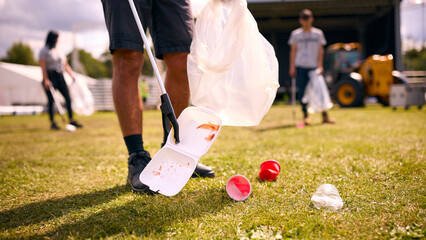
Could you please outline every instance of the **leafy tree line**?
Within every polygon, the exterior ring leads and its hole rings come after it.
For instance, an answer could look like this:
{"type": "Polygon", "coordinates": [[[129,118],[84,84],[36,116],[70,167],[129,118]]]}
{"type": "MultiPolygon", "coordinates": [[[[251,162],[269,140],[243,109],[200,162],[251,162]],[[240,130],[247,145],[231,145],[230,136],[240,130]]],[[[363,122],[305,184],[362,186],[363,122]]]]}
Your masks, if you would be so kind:
{"type": "MultiPolygon", "coordinates": [[[[79,60],[83,67],[87,75],[93,78],[112,78],[112,57],[109,51],[105,51],[100,57],[100,59],[93,57],[92,54],[82,49],[78,49],[79,56],[79,60]]],[[[34,53],[30,46],[20,41],[14,43],[8,50],[5,57],[0,60],[4,62],[14,63],[18,64],[29,65],[37,66],[39,64],[35,58],[34,53]]],[[[149,62],[148,56],[145,51],[144,56],[144,65],[142,70],[142,74],[152,76],[153,74],[153,70],[149,62]]],[[[67,55],[68,62],[72,65],[72,52],[67,55]]]]}
{"type": "Polygon", "coordinates": [[[28,65],[38,65],[37,61],[35,60],[33,51],[30,46],[19,41],[14,43],[13,44],[8,50],[6,54],[6,57],[1,59],[1,61],[11,63],[21,64],[28,65]]]}
{"type": "Polygon", "coordinates": [[[412,49],[405,52],[404,61],[404,66],[405,70],[422,71],[426,71],[426,47],[423,47],[423,48],[419,50],[415,49],[412,49]]]}
{"type": "MultiPolygon", "coordinates": [[[[84,68],[87,75],[94,78],[112,78],[112,58],[109,51],[105,51],[100,57],[100,59],[95,58],[88,52],[80,48],[79,53],[79,59],[84,68]]],[[[5,57],[0,59],[0,61],[19,64],[30,65],[34,66],[38,65],[37,61],[34,56],[34,53],[30,46],[20,41],[11,44],[13,45],[8,49],[5,57]]],[[[419,50],[413,49],[406,51],[403,59],[405,70],[424,71],[426,70],[426,47],[419,50]]],[[[145,75],[153,76],[153,70],[151,64],[149,64],[149,59],[146,51],[144,54],[144,65],[141,73],[145,75]]],[[[67,55],[68,60],[72,65],[71,53],[67,55]]]]}
{"type": "MultiPolygon", "coordinates": [[[[93,57],[92,54],[82,49],[78,49],[79,60],[80,62],[84,68],[86,74],[91,77],[94,78],[108,78],[112,77],[112,70],[108,67],[112,65],[111,60],[110,58],[106,58],[102,61],[93,57]]],[[[72,61],[72,52],[67,55],[67,59],[70,65],[72,66],[73,62],[72,61]]]]}

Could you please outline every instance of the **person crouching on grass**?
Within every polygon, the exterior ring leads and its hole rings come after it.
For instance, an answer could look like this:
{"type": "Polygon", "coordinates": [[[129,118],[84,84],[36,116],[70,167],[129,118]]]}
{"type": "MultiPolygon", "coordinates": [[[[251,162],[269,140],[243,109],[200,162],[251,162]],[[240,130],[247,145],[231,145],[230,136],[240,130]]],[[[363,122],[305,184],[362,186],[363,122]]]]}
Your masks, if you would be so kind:
{"type": "MultiPolygon", "coordinates": [[[[307,110],[307,104],[303,103],[302,100],[306,87],[309,81],[309,77],[308,73],[311,71],[317,71],[320,75],[324,71],[323,67],[324,45],[326,45],[326,41],[323,32],[319,29],[312,26],[314,19],[312,12],[307,9],[300,11],[299,22],[302,26],[292,32],[288,43],[291,47],[290,56],[290,68],[289,75],[292,77],[296,77],[296,83],[298,90],[298,98],[302,106],[302,110],[304,115],[304,124],[308,126],[311,122],[307,110]]],[[[323,118],[323,123],[336,123],[333,119],[330,118],[325,110],[322,114],[323,118]]]]}
{"type": "Polygon", "coordinates": [[[69,122],[72,125],[80,129],[83,126],[77,122],[73,118],[73,114],[71,106],[71,99],[69,94],[69,90],[63,75],[64,69],[72,78],[75,82],[75,77],[65,57],[56,47],[58,40],[59,34],[55,31],[50,31],[47,36],[44,49],[42,48],[39,54],[39,64],[42,70],[43,78],[42,84],[47,96],[48,100],[48,111],[51,123],[51,130],[60,130],[59,126],[55,123],[53,109],[54,99],[50,90],[50,86],[53,86],[53,88],[58,90],[63,96],[66,102],[66,107],[68,112],[69,122]]]}

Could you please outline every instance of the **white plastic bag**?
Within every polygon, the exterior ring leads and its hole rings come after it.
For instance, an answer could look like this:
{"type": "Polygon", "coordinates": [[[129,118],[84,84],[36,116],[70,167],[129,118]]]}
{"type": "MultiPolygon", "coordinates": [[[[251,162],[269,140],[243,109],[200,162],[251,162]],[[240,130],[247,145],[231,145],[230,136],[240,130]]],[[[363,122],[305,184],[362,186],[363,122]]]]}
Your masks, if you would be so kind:
{"type": "Polygon", "coordinates": [[[332,108],[333,104],[330,99],[330,95],[326,84],[323,76],[315,71],[309,71],[309,81],[305,89],[305,92],[301,102],[308,104],[308,112],[312,113],[319,112],[323,112],[328,110],[332,108]]]}
{"type": "Polygon", "coordinates": [[[330,184],[322,184],[318,189],[311,199],[312,202],[317,209],[324,208],[332,209],[337,211],[343,207],[343,202],[336,187],[330,184]]]}
{"type": "Polygon", "coordinates": [[[69,87],[72,106],[73,111],[80,115],[83,115],[88,116],[93,114],[94,112],[94,101],[93,96],[87,85],[84,81],[77,77],[76,81],[70,84],[69,87]]]}
{"type": "Polygon", "coordinates": [[[247,8],[247,2],[243,0],[224,1],[220,0],[210,0],[204,8],[196,22],[194,36],[191,47],[191,51],[188,57],[188,74],[191,93],[191,103],[196,106],[206,107],[214,111],[223,120],[223,125],[242,126],[253,126],[258,125],[271,106],[275,97],[278,85],[278,64],[273,47],[260,33],[255,20],[247,8]]]}

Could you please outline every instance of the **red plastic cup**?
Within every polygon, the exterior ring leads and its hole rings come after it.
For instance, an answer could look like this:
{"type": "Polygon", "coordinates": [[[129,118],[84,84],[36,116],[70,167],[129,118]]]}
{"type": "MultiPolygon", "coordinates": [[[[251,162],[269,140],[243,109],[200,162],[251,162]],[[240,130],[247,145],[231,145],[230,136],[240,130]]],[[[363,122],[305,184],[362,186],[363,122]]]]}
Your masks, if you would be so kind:
{"type": "Polygon", "coordinates": [[[238,201],[242,201],[246,199],[247,199],[251,192],[251,185],[249,181],[245,176],[239,175],[235,175],[228,179],[228,180],[226,184],[226,190],[229,197],[234,200],[238,201]]]}
{"type": "Polygon", "coordinates": [[[259,176],[261,180],[265,181],[272,181],[276,179],[280,171],[280,166],[278,162],[274,160],[267,160],[262,163],[260,167],[260,171],[259,176]]]}

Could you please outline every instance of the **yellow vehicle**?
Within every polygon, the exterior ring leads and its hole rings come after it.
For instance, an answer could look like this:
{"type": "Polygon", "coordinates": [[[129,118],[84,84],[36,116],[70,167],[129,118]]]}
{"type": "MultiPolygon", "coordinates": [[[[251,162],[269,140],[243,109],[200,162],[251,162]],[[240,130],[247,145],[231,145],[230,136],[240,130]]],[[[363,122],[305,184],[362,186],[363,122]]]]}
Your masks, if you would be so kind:
{"type": "Polygon", "coordinates": [[[358,43],[337,43],[328,47],[326,52],[324,64],[324,70],[325,79],[331,90],[332,96],[341,107],[352,107],[363,106],[365,97],[376,97],[378,101],[384,105],[389,105],[389,100],[390,88],[393,83],[406,83],[404,76],[400,72],[394,71],[394,64],[392,54],[384,55],[372,55],[362,62],[361,57],[361,52],[362,46],[358,43]]]}

